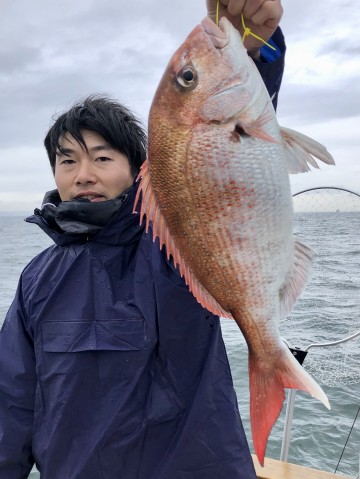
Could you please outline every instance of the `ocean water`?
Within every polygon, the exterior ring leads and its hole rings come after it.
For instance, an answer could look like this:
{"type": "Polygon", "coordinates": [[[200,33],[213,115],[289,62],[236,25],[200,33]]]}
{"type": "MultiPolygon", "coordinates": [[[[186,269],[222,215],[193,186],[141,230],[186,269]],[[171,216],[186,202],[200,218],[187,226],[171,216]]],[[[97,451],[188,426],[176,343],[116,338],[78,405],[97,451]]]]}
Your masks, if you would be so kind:
{"type": "MultiPolygon", "coordinates": [[[[340,339],[360,330],[360,212],[334,212],[300,213],[295,215],[295,231],[316,253],[312,276],[305,291],[297,303],[289,318],[280,324],[281,336],[290,342],[291,346],[303,348],[314,342],[321,343],[340,339]]],[[[295,463],[332,472],[337,468],[337,472],[355,478],[359,472],[360,440],[360,415],[353,426],[354,420],[360,406],[360,337],[339,346],[311,349],[304,365],[323,387],[329,398],[332,409],[328,410],[316,400],[303,393],[297,392],[288,462],[295,463]]],[[[0,325],[14,295],[20,273],[31,258],[51,244],[51,240],[35,225],[26,224],[21,216],[0,216],[0,325]]],[[[249,402],[247,364],[247,348],[240,332],[233,321],[222,319],[222,329],[231,366],[240,409],[249,442],[252,449],[249,419],[249,402]]],[[[285,411],[285,404],[282,412],[270,435],[266,453],[268,457],[279,459],[283,432],[285,411]]],[[[29,477],[33,479],[40,477],[34,470],[29,477]]]]}

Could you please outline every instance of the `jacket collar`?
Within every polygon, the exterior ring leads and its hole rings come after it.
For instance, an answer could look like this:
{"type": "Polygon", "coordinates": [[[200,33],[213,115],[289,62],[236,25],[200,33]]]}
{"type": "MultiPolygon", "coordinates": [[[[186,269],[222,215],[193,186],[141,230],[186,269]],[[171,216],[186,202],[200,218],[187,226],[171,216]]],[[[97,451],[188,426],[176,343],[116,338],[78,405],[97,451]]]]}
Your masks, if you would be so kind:
{"type": "Polygon", "coordinates": [[[86,200],[66,201],[62,202],[57,191],[53,190],[45,194],[41,209],[35,209],[34,214],[26,219],[27,222],[36,224],[58,245],[62,246],[72,243],[81,243],[92,241],[107,244],[122,245],[138,241],[144,229],[140,224],[139,213],[133,213],[134,201],[138,184],[136,183],[120,196],[114,199],[97,203],[92,203],[86,200]]]}

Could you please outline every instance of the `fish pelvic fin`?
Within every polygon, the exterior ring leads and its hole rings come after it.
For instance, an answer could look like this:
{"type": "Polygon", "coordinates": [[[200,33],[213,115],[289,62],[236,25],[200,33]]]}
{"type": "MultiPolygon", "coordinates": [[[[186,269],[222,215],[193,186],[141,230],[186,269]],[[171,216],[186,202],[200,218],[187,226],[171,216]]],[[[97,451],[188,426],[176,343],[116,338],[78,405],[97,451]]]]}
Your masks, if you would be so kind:
{"type": "Polygon", "coordinates": [[[196,299],[202,306],[215,315],[232,319],[233,317],[229,312],[222,308],[219,304],[210,294],[197,279],[195,275],[187,264],[176,244],[164,217],[152,187],[149,164],[148,159],[142,165],[138,179],[140,183],[135,199],[133,211],[135,214],[140,198],[140,193],[142,196],[140,211],[140,224],[142,224],[145,217],[146,223],[145,229],[148,233],[151,225],[153,237],[153,242],[158,236],[160,245],[160,250],[165,244],[167,257],[169,261],[171,256],[175,265],[179,270],[190,290],[196,299]]]}
{"type": "Polygon", "coordinates": [[[287,128],[281,127],[280,129],[287,158],[288,164],[288,170],[290,174],[300,173],[310,171],[310,165],[315,168],[319,169],[319,166],[316,160],[317,159],[329,165],[335,165],[335,161],[331,155],[323,145],[303,134],[287,128]]]}
{"type": "Polygon", "coordinates": [[[264,465],[265,450],[270,432],[280,413],[282,408],[285,395],[284,388],[298,389],[307,392],[313,397],[319,400],[330,410],[330,405],[327,397],[322,389],[297,361],[285,345],[280,349],[280,354],[273,363],[265,359],[259,360],[253,355],[249,354],[250,406],[250,414],[252,435],[255,452],[261,465],[264,465]]]}
{"type": "Polygon", "coordinates": [[[294,235],[294,261],[293,266],[287,279],[285,284],[281,290],[279,295],[280,299],[280,319],[286,318],[293,308],[298,298],[305,287],[310,274],[314,256],[314,251],[306,245],[298,238],[294,235]]]}

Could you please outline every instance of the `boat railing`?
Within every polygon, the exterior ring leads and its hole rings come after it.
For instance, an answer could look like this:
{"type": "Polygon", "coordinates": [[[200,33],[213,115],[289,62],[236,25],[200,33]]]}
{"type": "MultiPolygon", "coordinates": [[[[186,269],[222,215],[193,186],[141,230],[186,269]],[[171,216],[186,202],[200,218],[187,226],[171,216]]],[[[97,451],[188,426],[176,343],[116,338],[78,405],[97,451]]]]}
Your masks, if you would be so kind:
{"type": "MultiPolygon", "coordinates": [[[[290,444],[293,416],[295,405],[296,393],[296,389],[290,389],[288,393],[287,405],[286,409],[285,420],[282,444],[280,456],[280,460],[286,462],[288,459],[290,444]]],[[[348,336],[336,341],[320,343],[312,343],[303,349],[296,348],[292,349],[287,341],[283,338],[282,338],[301,365],[309,350],[313,348],[324,347],[329,347],[338,345],[354,339],[360,335],[360,330],[348,336]]],[[[357,477],[360,478],[360,453],[359,456],[359,473],[357,477]]]]}

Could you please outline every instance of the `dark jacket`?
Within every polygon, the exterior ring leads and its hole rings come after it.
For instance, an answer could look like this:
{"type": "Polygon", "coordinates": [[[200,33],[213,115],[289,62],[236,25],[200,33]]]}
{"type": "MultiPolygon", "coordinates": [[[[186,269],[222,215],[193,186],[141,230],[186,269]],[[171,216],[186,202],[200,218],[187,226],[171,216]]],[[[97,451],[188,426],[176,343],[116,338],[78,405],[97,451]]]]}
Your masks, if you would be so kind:
{"type": "MultiPolygon", "coordinates": [[[[36,257],[24,270],[15,299],[6,318],[0,337],[1,390],[0,423],[4,441],[0,441],[0,477],[6,479],[27,477],[34,459],[44,479],[112,479],[253,478],[253,468],[240,418],[218,319],[199,305],[157,244],[139,226],[139,216],[131,214],[135,186],[108,226],[90,240],[73,238],[52,232],[52,238],[62,246],[54,245],[36,257]]],[[[31,219],[47,232],[47,227],[40,215],[31,219]]]]}
{"type": "Polygon", "coordinates": [[[139,226],[139,216],[132,213],[135,190],[133,186],[122,204],[106,226],[100,228],[96,234],[57,232],[41,214],[30,217],[57,243],[34,258],[22,273],[17,292],[0,333],[0,479],[21,479],[27,477],[35,460],[43,479],[255,479],[255,473],[240,417],[218,318],[208,312],[198,304],[158,243],[139,226]]]}

